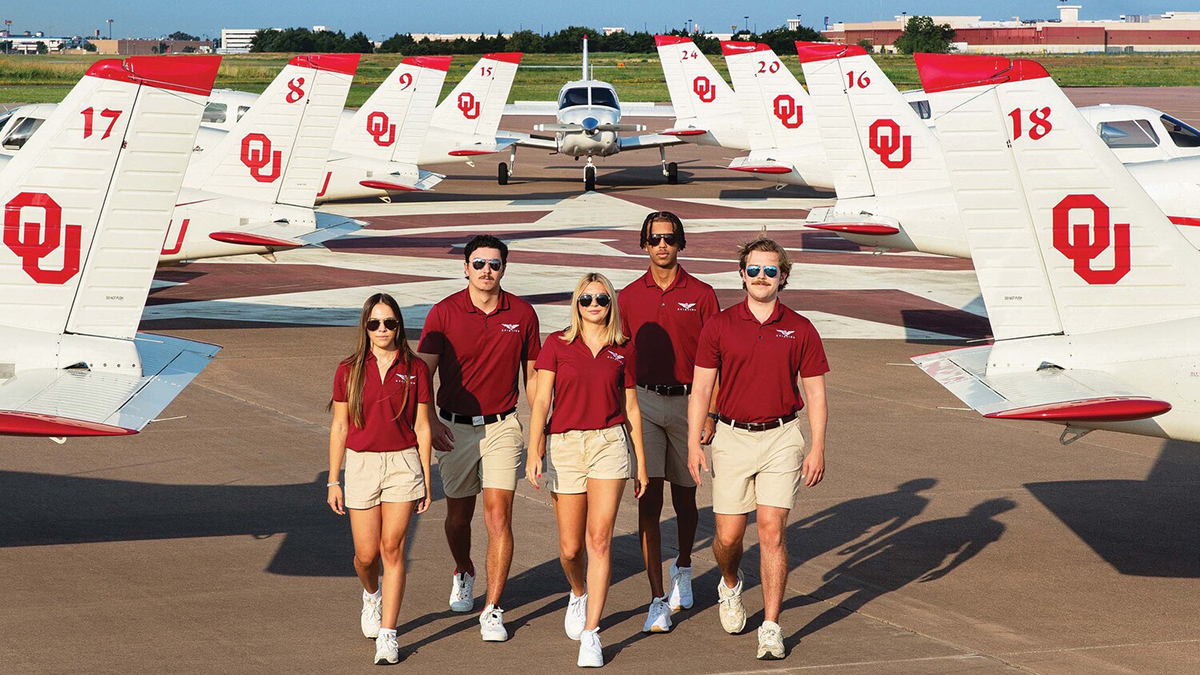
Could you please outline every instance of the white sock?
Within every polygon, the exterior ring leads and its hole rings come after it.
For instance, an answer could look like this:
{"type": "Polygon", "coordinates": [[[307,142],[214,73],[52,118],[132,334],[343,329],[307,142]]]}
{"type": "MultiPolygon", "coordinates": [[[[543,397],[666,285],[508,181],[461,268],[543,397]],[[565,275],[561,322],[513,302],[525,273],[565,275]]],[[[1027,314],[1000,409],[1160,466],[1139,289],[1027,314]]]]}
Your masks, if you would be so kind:
{"type": "Polygon", "coordinates": [[[379,633],[379,637],[382,637],[386,635],[397,636],[397,630],[395,629],[380,628],[379,633]]]}
{"type": "Polygon", "coordinates": [[[381,588],[378,588],[375,593],[368,593],[364,588],[363,593],[363,597],[364,601],[371,600],[375,600],[377,601],[381,599],[381,588]]]}
{"type": "Polygon", "coordinates": [[[577,596],[572,592],[574,591],[569,591],[569,594],[571,598],[576,600],[583,599],[587,597],[586,591],[583,595],[577,596]]]}

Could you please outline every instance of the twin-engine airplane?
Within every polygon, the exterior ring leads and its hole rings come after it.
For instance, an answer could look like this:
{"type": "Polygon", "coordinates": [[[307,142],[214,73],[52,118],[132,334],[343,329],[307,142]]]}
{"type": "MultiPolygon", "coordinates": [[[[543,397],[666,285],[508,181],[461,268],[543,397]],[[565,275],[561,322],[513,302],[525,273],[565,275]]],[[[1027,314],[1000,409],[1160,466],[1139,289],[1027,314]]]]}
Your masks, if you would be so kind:
{"type": "Polygon", "coordinates": [[[152,421],[209,362],[219,347],[165,336],[136,333],[164,238],[188,167],[202,112],[220,61],[220,57],[182,56],[98,60],[0,173],[0,200],[4,205],[4,225],[0,256],[0,424],[0,434],[57,437],[135,434],[152,421]]]}
{"type": "Polygon", "coordinates": [[[916,55],[917,67],[935,115],[944,159],[995,338],[995,344],[916,357],[912,360],[970,407],[990,418],[1050,421],[1067,425],[1061,438],[1067,443],[1097,428],[1190,441],[1200,441],[1200,289],[1200,254],[1119,160],[1038,63],[1001,57],[916,55]]]}

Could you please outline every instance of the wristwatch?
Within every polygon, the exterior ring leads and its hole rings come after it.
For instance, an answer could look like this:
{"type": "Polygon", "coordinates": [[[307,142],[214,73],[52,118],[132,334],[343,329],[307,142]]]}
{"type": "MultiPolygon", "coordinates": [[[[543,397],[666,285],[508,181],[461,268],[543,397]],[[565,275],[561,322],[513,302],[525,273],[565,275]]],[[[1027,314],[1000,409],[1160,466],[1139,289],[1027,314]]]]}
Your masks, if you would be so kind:
{"type": "Polygon", "coordinates": [[[710,412],[706,414],[710,418],[715,421],[719,421],[719,417],[718,413],[714,412],[710,412]]]}

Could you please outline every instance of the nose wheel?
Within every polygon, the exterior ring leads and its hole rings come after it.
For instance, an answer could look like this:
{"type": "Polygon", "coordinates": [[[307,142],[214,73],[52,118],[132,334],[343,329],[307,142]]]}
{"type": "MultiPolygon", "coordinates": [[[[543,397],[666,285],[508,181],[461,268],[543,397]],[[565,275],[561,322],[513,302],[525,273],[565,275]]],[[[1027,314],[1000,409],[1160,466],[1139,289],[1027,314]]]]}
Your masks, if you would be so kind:
{"type": "Polygon", "coordinates": [[[497,180],[499,185],[507,185],[510,175],[508,164],[504,162],[500,162],[498,165],[498,171],[497,180]]]}
{"type": "Polygon", "coordinates": [[[596,183],[596,168],[593,163],[593,159],[590,154],[587,158],[587,165],[585,166],[584,181],[585,192],[595,191],[596,183]]]}
{"type": "Polygon", "coordinates": [[[662,167],[662,171],[667,180],[668,184],[678,184],[678,166],[676,162],[666,162],[665,148],[660,146],[660,160],[662,167]]]}

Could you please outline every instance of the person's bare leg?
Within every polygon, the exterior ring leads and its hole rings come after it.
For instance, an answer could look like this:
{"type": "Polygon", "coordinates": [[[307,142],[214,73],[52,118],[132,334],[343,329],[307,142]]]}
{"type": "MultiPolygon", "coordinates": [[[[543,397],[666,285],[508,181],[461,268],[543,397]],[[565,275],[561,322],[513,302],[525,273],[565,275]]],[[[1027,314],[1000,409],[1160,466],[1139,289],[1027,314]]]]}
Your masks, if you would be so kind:
{"type": "Polygon", "coordinates": [[[572,592],[577,597],[581,597],[588,592],[584,548],[588,511],[587,493],[573,494],[561,494],[553,493],[553,497],[560,542],[560,561],[572,592]]]}
{"type": "Polygon", "coordinates": [[[691,567],[691,554],[694,547],[699,517],[696,501],[696,488],[679,486],[671,484],[672,506],[676,516],[678,535],[679,554],[676,563],[677,567],[691,567]]]}
{"type": "Polygon", "coordinates": [[[588,600],[586,630],[597,630],[603,611],[611,578],[611,545],[617,512],[626,481],[622,479],[589,479],[587,483],[587,521],[586,526],[588,600]]]}
{"type": "Polygon", "coordinates": [[[662,564],[660,523],[664,492],[664,478],[650,478],[646,491],[638,501],[638,524],[643,558],[653,598],[661,598],[664,594],[662,564]]]}
{"type": "Polygon", "coordinates": [[[484,487],[483,492],[483,502],[485,521],[489,536],[486,561],[487,583],[487,603],[498,606],[509,575],[513,554],[512,510],[515,491],[484,487]]]}
{"type": "Polygon", "coordinates": [[[416,501],[392,503],[386,502],[382,504],[382,522],[380,554],[383,563],[382,602],[382,611],[381,628],[395,630],[404,592],[406,577],[406,563],[404,557],[404,548],[411,516],[415,509],[416,501]]]}
{"type": "Polygon", "coordinates": [[[788,575],[788,556],[785,540],[786,527],[789,510],[777,507],[760,505],[757,508],[757,518],[758,538],[761,552],[760,565],[761,582],[764,602],[764,620],[778,623],[779,616],[788,575]]]}
{"type": "Polygon", "coordinates": [[[467,573],[475,577],[475,571],[471,556],[471,545],[472,523],[476,501],[476,495],[462,498],[446,498],[445,532],[450,551],[455,563],[455,574],[467,573]]]}
{"type": "Polygon", "coordinates": [[[378,591],[380,572],[381,507],[377,506],[369,509],[348,509],[355,552],[353,561],[355,570],[366,593],[373,594],[378,591]]]}
{"type": "Polygon", "coordinates": [[[716,531],[713,541],[713,553],[727,588],[734,588],[737,584],[739,567],[743,552],[743,540],[747,523],[747,515],[743,514],[732,515],[728,514],[715,514],[716,531]]]}

